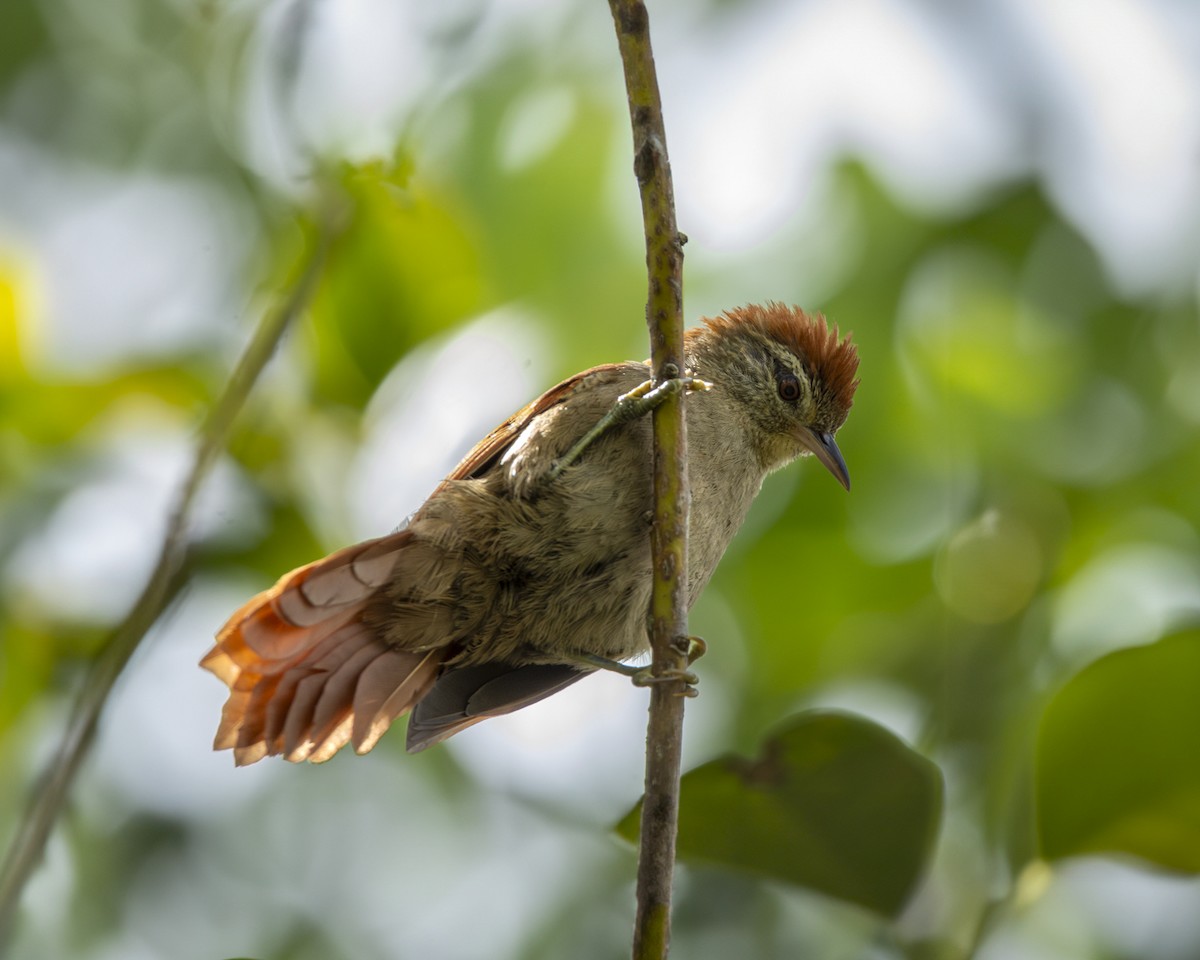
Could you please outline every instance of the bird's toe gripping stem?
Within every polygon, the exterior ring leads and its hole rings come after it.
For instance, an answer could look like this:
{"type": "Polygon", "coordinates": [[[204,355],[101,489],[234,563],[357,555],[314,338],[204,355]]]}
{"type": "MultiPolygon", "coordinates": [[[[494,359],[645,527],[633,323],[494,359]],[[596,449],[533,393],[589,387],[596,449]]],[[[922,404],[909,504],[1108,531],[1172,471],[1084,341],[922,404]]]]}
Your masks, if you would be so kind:
{"type": "Polygon", "coordinates": [[[660,673],[653,673],[651,667],[647,666],[638,670],[630,675],[633,685],[640,687],[650,687],[660,683],[682,682],[683,686],[676,695],[692,698],[696,697],[699,693],[696,687],[699,681],[698,675],[690,670],[669,668],[660,673]]]}
{"type": "Polygon", "coordinates": [[[699,378],[675,376],[656,385],[651,381],[646,381],[619,397],[605,415],[572,446],[553,466],[549,472],[549,479],[553,480],[565,469],[577,460],[590,444],[610,429],[636,419],[660,406],[670,395],[682,392],[702,392],[712,389],[712,384],[699,378]]]}
{"type": "MultiPolygon", "coordinates": [[[[696,686],[699,682],[699,677],[691,670],[684,668],[669,668],[659,673],[653,673],[653,666],[635,666],[595,655],[587,655],[581,658],[586,665],[619,673],[630,678],[631,682],[637,687],[650,687],[660,683],[669,683],[682,682],[684,686],[677,695],[691,698],[699,695],[696,686]]],[[[688,667],[707,651],[707,644],[702,638],[695,636],[680,637],[681,653],[685,647],[688,667]]]]}

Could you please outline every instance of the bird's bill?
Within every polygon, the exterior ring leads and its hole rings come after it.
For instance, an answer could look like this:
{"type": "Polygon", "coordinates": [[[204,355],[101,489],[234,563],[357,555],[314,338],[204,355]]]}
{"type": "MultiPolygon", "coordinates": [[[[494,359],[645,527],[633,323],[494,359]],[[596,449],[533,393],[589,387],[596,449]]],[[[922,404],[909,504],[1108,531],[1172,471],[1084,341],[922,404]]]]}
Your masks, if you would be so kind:
{"type": "Polygon", "coordinates": [[[832,434],[828,433],[819,433],[808,428],[802,428],[798,434],[798,439],[825,467],[846,490],[850,490],[850,479],[847,466],[832,434]]]}

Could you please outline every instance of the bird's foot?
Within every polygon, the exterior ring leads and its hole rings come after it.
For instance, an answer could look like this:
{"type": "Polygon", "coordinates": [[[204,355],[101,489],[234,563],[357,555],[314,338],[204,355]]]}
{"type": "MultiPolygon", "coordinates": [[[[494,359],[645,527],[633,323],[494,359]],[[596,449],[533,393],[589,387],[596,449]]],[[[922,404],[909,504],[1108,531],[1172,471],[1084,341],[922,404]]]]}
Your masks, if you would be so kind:
{"type": "Polygon", "coordinates": [[[696,687],[699,682],[699,676],[688,669],[668,668],[660,673],[652,673],[652,667],[644,667],[630,675],[633,686],[648,687],[661,683],[668,683],[681,682],[683,685],[676,695],[692,698],[696,697],[700,694],[696,687]]]}
{"type": "MultiPolygon", "coordinates": [[[[591,654],[580,657],[581,662],[590,667],[608,670],[629,677],[634,686],[643,687],[650,687],[660,683],[682,682],[683,688],[678,695],[689,697],[699,696],[695,686],[700,682],[697,674],[685,668],[669,668],[659,673],[653,672],[653,665],[637,666],[591,654]]],[[[687,664],[689,665],[706,651],[707,645],[701,638],[689,636],[684,638],[687,642],[687,664]]]]}
{"type": "Polygon", "coordinates": [[[580,457],[587,447],[606,432],[614,427],[633,421],[657,408],[670,396],[682,392],[704,392],[712,388],[712,383],[693,377],[673,377],[657,385],[650,381],[645,381],[627,393],[619,396],[611,409],[560,458],[554,463],[549,472],[549,479],[553,480],[580,457]]]}
{"type": "Polygon", "coordinates": [[[682,392],[705,392],[713,388],[713,383],[695,377],[683,376],[673,376],[657,385],[648,380],[619,397],[607,416],[615,417],[615,423],[627,422],[650,412],[662,404],[669,396],[682,392]]]}
{"type": "Polygon", "coordinates": [[[687,646],[685,651],[687,660],[689,666],[698,659],[706,654],[708,649],[708,644],[703,638],[694,635],[690,635],[682,639],[686,640],[687,646]]]}

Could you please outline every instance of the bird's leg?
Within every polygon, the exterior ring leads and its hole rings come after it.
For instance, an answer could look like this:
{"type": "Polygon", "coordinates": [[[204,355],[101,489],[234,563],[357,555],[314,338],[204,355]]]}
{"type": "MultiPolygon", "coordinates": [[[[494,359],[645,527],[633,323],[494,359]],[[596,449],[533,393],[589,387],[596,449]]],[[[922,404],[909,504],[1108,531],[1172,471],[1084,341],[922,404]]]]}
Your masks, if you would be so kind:
{"type": "Polygon", "coordinates": [[[655,386],[652,381],[645,381],[627,393],[619,396],[612,408],[561,457],[554,463],[549,472],[549,479],[553,480],[567,467],[571,465],[595,440],[612,428],[634,420],[657,408],[669,396],[682,391],[693,392],[703,392],[712,388],[712,383],[693,377],[673,377],[655,386]]]}
{"type": "Polygon", "coordinates": [[[707,653],[708,646],[706,641],[700,636],[690,635],[684,638],[687,642],[687,651],[686,649],[687,662],[689,666],[701,657],[707,653]]]}
{"type": "Polygon", "coordinates": [[[652,666],[634,666],[600,656],[587,654],[578,658],[583,665],[619,673],[630,678],[634,685],[640,687],[648,687],[658,683],[683,681],[684,685],[681,695],[689,697],[699,696],[695,686],[700,681],[696,674],[687,670],[671,670],[658,674],[652,673],[652,666]]]}
{"type": "MultiPolygon", "coordinates": [[[[585,654],[578,658],[582,665],[611,671],[629,677],[635,686],[646,687],[659,683],[682,681],[685,687],[680,695],[688,697],[698,696],[698,692],[695,688],[700,679],[694,672],[684,669],[669,669],[662,673],[656,674],[652,672],[652,666],[639,667],[593,654],[585,654]]],[[[707,650],[707,643],[700,637],[690,636],[681,639],[687,640],[687,662],[689,666],[707,650]]]]}

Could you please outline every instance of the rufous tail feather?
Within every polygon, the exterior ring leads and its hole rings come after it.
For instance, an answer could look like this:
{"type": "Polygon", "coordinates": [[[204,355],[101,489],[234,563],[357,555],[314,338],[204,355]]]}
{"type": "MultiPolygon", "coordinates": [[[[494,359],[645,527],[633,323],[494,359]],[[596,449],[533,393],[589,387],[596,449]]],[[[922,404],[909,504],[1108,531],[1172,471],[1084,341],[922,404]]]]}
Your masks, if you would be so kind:
{"type": "Polygon", "coordinates": [[[407,712],[432,687],[446,651],[415,652],[399,650],[384,642],[362,615],[378,589],[386,583],[411,536],[405,531],[352,546],[291,572],[240,608],[218,633],[215,645],[200,662],[230,689],[213,748],[233,750],[237,765],[251,764],[268,755],[282,755],[290,761],[326,761],[348,742],[361,754],[370,750],[395,719],[407,712]]]}

